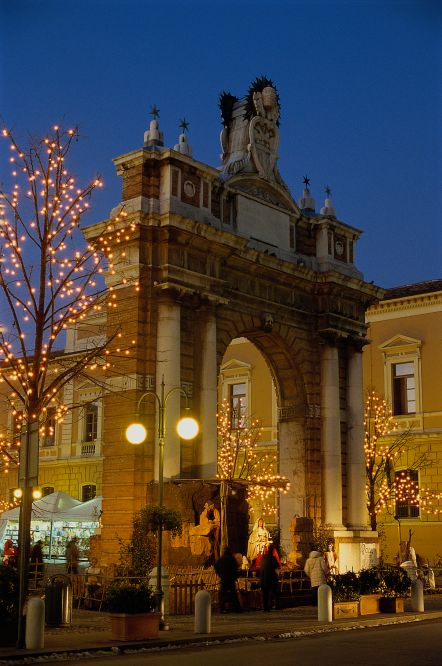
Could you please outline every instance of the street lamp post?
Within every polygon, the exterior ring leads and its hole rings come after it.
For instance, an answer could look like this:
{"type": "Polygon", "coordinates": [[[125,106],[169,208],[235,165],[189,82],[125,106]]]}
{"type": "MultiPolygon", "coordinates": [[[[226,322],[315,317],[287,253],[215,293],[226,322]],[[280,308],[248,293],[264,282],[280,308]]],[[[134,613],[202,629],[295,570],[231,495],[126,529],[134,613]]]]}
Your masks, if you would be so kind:
{"type": "MultiPolygon", "coordinates": [[[[153,396],[158,405],[158,437],[159,449],[158,472],[159,487],[158,498],[159,511],[157,541],[157,571],[156,590],[157,606],[161,614],[160,627],[167,630],[164,614],[164,595],[162,587],[162,567],[163,505],[164,483],[164,460],[165,426],[166,408],[169,397],[175,392],[179,392],[186,398],[186,409],[188,409],[187,403],[188,397],[186,392],[181,387],[177,386],[165,391],[164,377],[162,377],[160,396],[153,390],[148,390],[142,394],[137,403],[137,417],[139,416],[140,408],[142,401],[149,396],[153,396]]],[[[177,423],[177,431],[182,439],[192,439],[198,434],[199,426],[195,419],[188,417],[184,417],[177,423]]],[[[140,444],[144,442],[147,436],[147,430],[141,422],[130,424],[126,430],[126,439],[132,444],[140,444]]]]}

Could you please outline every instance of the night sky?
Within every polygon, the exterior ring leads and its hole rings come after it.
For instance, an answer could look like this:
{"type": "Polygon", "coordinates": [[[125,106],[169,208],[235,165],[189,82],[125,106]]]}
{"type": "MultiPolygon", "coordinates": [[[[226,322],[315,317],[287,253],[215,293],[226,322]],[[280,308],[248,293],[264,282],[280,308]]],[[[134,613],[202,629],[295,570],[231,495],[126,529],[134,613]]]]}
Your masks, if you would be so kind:
{"type": "MultiPolygon", "coordinates": [[[[0,121],[21,138],[45,133],[54,123],[80,126],[81,136],[69,165],[82,184],[98,173],[104,177],[106,187],[94,195],[90,214],[83,220],[89,224],[105,218],[120,199],[121,185],[111,158],[141,147],[152,104],[160,108],[160,125],[167,147],[177,143],[180,119],[186,117],[190,123],[188,139],[196,159],[218,167],[220,159],[218,95],[223,89],[242,98],[254,78],[264,74],[276,83],[282,106],[279,170],[297,200],[301,194],[303,175],[309,176],[317,211],[323,205],[325,185],[330,186],[338,218],[364,231],[357,248],[356,262],[366,279],[386,288],[441,277],[442,205],[442,124],[441,120],[442,4],[439,0],[330,1],[190,0],[186,2],[139,0],[3,0],[0,6],[0,121]]],[[[2,140],[0,178],[7,180],[6,142],[2,140]]]]}

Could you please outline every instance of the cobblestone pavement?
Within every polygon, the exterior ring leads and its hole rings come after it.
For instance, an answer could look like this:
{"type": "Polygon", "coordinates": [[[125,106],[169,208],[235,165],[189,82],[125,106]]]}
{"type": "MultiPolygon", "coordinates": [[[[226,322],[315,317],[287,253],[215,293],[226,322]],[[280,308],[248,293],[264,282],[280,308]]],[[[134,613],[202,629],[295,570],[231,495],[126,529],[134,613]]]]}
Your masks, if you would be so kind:
{"type": "MultiPolygon", "coordinates": [[[[425,612],[419,614],[411,612],[411,601],[407,600],[405,613],[395,615],[389,614],[382,614],[335,621],[331,623],[320,623],[317,619],[317,608],[310,606],[299,607],[263,613],[259,611],[244,612],[239,615],[234,613],[212,615],[210,634],[195,634],[194,629],[194,616],[173,616],[169,618],[170,630],[161,632],[158,639],[136,643],[138,647],[146,646],[159,648],[174,644],[178,645],[237,639],[244,637],[262,636],[269,639],[276,637],[290,638],[319,632],[340,630],[356,627],[373,627],[386,624],[418,621],[426,619],[442,619],[442,595],[425,595],[425,612]]],[[[69,626],[56,628],[46,627],[44,648],[39,650],[17,649],[13,647],[0,648],[0,664],[28,663],[53,658],[67,659],[66,652],[87,652],[89,657],[92,651],[116,651],[123,650],[129,646],[111,640],[109,613],[74,609],[72,622],[69,626]]]]}

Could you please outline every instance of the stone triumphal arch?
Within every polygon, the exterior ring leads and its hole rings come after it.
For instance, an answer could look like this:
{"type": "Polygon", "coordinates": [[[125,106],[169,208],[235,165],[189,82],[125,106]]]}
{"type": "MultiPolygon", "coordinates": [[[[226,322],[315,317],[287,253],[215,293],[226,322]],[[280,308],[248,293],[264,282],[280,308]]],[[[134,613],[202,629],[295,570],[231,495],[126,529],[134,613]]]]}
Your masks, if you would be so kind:
{"type": "MultiPolygon", "coordinates": [[[[132,513],[146,500],[146,483],[155,478],[157,449],[153,437],[142,448],[129,448],[122,435],[124,424],[134,417],[139,394],[149,388],[158,389],[163,376],[166,388],[182,386],[190,397],[191,406],[201,425],[201,434],[194,444],[181,443],[173,428],[182,407],[178,393],[170,398],[167,410],[167,437],[164,472],[166,478],[213,478],[216,474],[217,445],[216,428],[218,374],[222,357],[231,340],[244,335],[264,354],[277,388],[280,471],[291,480],[291,491],[281,499],[280,522],[283,541],[289,539],[288,527],[293,516],[311,515],[311,498],[315,497],[316,518],[329,526],[343,545],[342,556],[356,569],[360,564],[360,544],[375,540],[368,529],[364,493],[362,350],[365,340],[364,309],[378,297],[378,288],[366,283],[354,263],[355,246],[361,232],[337,219],[329,195],[320,213],[316,213],[307,178],[302,197],[296,203],[278,172],[279,102],[274,85],[266,79],[258,79],[242,100],[225,92],[221,97],[222,124],[222,166],[216,169],[193,158],[184,132],[173,149],[165,147],[157,118],[152,119],[142,147],[114,160],[123,182],[122,200],[106,221],[89,228],[85,234],[90,240],[106,234],[111,243],[114,238],[120,276],[107,276],[109,286],[125,277],[128,286],[118,288],[119,309],[108,318],[119,317],[123,333],[133,341],[136,351],[114,367],[113,383],[119,389],[104,398],[103,528],[102,537],[104,556],[110,559],[115,551],[115,533],[128,535],[132,513]]],[[[155,402],[147,400],[143,403],[144,415],[154,432],[155,402]]]]}

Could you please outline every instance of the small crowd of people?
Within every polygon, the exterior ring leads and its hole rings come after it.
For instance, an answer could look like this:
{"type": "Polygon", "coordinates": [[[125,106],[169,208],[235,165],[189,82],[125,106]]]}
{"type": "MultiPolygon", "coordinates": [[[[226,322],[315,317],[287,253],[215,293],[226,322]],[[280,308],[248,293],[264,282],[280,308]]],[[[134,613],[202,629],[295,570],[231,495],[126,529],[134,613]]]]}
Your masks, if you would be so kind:
{"type": "Polygon", "coordinates": [[[268,613],[276,605],[278,588],[278,573],[281,566],[281,562],[278,551],[271,538],[263,519],[259,518],[254,525],[248,541],[247,557],[242,556],[242,563],[240,563],[227,546],[223,553],[215,563],[215,570],[220,579],[219,599],[220,613],[226,613],[229,609],[240,613],[242,609],[239,601],[237,589],[237,579],[240,574],[240,570],[249,570],[256,573],[259,577],[263,610],[268,613]]]}
{"type": "MultiPolygon", "coordinates": [[[[30,573],[36,575],[37,579],[43,578],[44,567],[43,540],[37,540],[33,545],[30,552],[30,573]]],[[[77,574],[79,562],[80,554],[77,537],[74,537],[68,541],[65,550],[67,574],[77,574]]],[[[18,566],[18,548],[9,537],[5,542],[3,550],[3,564],[15,568],[18,566]]]]}
{"type": "MultiPolygon", "coordinates": [[[[277,605],[278,581],[278,575],[282,565],[278,551],[270,536],[263,518],[258,518],[254,525],[248,541],[247,556],[243,556],[241,567],[239,567],[237,558],[233,555],[229,548],[225,548],[223,554],[215,563],[215,569],[220,579],[219,601],[220,611],[226,613],[228,608],[236,612],[241,612],[237,589],[237,579],[240,574],[239,569],[255,572],[260,582],[263,611],[268,612],[277,605]]],[[[333,543],[330,543],[326,552],[312,551],[305,564],[304,570],[310,580],[315,602],[317,598],[317,591],[319,586],[324,583],[333,575],[338,573],[337,555],[334,549],[333,543]]]]}

